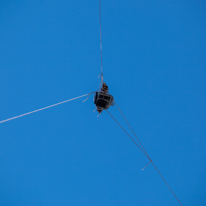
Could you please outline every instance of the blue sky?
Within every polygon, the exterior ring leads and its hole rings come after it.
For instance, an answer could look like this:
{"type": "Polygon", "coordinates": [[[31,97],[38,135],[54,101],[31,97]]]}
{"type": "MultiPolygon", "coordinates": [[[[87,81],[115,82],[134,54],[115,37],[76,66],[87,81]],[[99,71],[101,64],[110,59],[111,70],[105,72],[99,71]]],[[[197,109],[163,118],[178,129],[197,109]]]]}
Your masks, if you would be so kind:
{"type": "MultiPolygon", "coordinates": [[[[205,141],[206,131],[206,110],[205,106],[206,72],[206,5],[204,1],[116,1],[102,0],[102,34],[104,79],[116,101],[148,153],[183,205],[205,205],[206,179],[205,175],[206,163],[205,141]]],[[[180,205],[151,164],[142,172],[148,160],[105,111],[97,119],[97,113],[93,113],[94,107],[92,96],[88,101],[82,104],[83,98],[8,122],[0,124],[0,205],[18,206],[47,205],[131,205],[169,205],[180,205]]],[[[10,1],[0,1],[0,109],[0,121],[5,119],[97,90],[99,86],[100,62],[99,35],[99,0],[23,1],[10,1]]],[[[115,106],[108,109],[130,134],[129,129],[115,106]]]]}

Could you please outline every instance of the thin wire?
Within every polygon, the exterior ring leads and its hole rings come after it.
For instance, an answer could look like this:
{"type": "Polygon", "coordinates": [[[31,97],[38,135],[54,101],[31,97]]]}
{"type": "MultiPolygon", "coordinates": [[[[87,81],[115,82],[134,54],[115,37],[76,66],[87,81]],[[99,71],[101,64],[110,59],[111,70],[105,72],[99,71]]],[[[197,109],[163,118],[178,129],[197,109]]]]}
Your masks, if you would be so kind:
{"type": "Polygon", "coordinates": [[[141,143],[137,136],[128,122],[120,109],[116,103],[115,101],[115,103],[118,109],[122,115],[128,125],[136,138],[144,151],[147,157],[150,159],[149,156],[141,143]]]}
{"type": "Polygon", "coordinates": [[[126,131],[120,124],[112,115],[108,110],[106,110],[109,114],[116,122],[122,129],[130,138],[135,144],[142,152],[145,156],[146,155],[146,158],[147,156],[139,145],[135,142],[135,141],[126,131]]]}
{"type": "Polygon", "coordinates": [[[101,1],[99,0],[99,12],[100,26],[100,46],[101,60],[101,83],[103,86],[103,70],[102,55],[102,39],[101,24],[101,1]]]}
{"type": "Polygon", "coordinates": [[[87,94],[76,97],[68,100],[63,101],[59,103],[54,104],[46,107],[44,107],[40,109],[35,110],[30,112],[19,115],[5,120],[0,121],[0,123],[2,123],[15,119],[28,115],[36,112],[50,108],[64,103],[75,100],[76,99],[89,95],[93,93],[95,92],[93,92],[88,94],[87,94]]]}
{"type": "Polygon", "coordinates": [[[157,171],[168,187],[171,191],[172,193],[175,197],[181,206],[182,206],[182,204],[175,194],[171,188],[162,175],[153,162],[152,163],[154,167],[157,171]]]}
{"type": "MultiPolygon", "coordinates": [[[[108,111],[109,110],[106,110],[110,115],[123,130],[131,139],[135,144],[142,152],[150,161],[145,167],[144,169],[148,166],[150,162],[152,163],[154,167],[157,171],[170,190],[181,206],[182,204],[173,191],[162,175],[159,170],[158,170],[156,166],[153,162],[149,156],[146,152],[144,148],[144,151],[140,148],[138,144],[134,141],[124,129],[118,122],[108,111]]],[[[122,113],[120,109],[119,109],[125,120],[128,124],[129,125],[131,130],[132,130],[135,136],[136,136],[136,135],[129,124],[126,119],[122,113]]],[[[143,147],[141,144],[142,148],[143,148],[143,147]]]]}
{"type": "Polygon", "coordinates": [[[149,163],[141,170],[144,171],[142,170],[146,169],[146,167],[153,161],[149,161],[149,163]]]}

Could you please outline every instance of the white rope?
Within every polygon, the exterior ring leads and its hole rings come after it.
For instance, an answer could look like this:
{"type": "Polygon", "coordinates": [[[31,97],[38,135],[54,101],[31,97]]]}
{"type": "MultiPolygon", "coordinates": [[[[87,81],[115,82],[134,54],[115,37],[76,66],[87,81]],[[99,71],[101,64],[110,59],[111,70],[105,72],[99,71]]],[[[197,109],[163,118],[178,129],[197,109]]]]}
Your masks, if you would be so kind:
{"type": "Polygon", "coordinates": [[[64,103],[75,100],[76,99],[89,95],[93,93],[96,93],[94,92],[87,94],[76,97],[68,100],[63,101],[59,103],[54,104],[46,107],[44,107],[40,109],[35,110],[30,112],[19,115],[5,120],[0,121],[0,123],[2,123],[15,119],[28,115],[36,112],[50,108],[64,103]]]}
{"type": "MultiPolygon", "coordinates": [[[[92,93],[88,94],[87,98],[83,101],[83,103],[88,100],[89,97],[92,93]]],[[[93,92],[94,93],[94,92],[93,92]]]]}

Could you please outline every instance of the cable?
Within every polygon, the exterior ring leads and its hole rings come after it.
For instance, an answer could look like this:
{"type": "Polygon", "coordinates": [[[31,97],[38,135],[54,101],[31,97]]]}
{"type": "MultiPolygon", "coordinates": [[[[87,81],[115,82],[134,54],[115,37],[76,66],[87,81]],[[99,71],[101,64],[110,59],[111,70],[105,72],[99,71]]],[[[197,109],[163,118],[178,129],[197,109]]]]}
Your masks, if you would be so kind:
{"type": "Polygon", "coordinates": [[[76,97],[68,100],[63,101],[59,103],[54,104],[46,107],[44,107],[40,109],[35,110],[30,112],[19,115],[5,120],[0,121],[0,123],[2,123],[15,119],[28,115],[36,112],[50,108],[64,103],[75,100],[76,99],[83,97],[88,95],[88,96],[93,93],[96,93],[94,92],[87,94],[76,97]]]}
{"type": "MultiPolygon", "coordinates": [[[[145,153],[148,158],[149,156],[143,146],[138,138],[133,130],[128,122],[125,117],[116,103],[115,101],[115,103],[118,109],[122,115],[128,125],[135,136],[141,146],[145,153]]],[[[149,157],[149,159],[150,159],[150,158],[149,157]]]]}
{"type": "Polygon", "coordinates": [[[157,171],[166,184],[173,194],[177,200],[180,204],[182,206],[182,204],[175,194],[171,188],[162,175],[157,168],[153,162],[152,163],[154,167],[157,171]]]}
{"type": "Polygon", "coordinates": [[[99,0],[99,12],[100,26],[100,46],[101,60],[101,85],[102,83],[101,87],[103,84],[103,70],[102,55],[102,39],[101,24],[101,1],[99,0]]]}
{"type": "Polygon", "coordinates": [[[135,144],[142,152],[143,154],[147,156],[144,152],[134,140],[126,131],[120,124],[111,114],[108,110],[106,110],[109,114],[116,122],[122,129],[130,138],[135,144]]]}
{"type": "MultiPolygon", "coordinates": [[[[181,206],[182,206],[181,202],[180,201],[175,194],[171,188],[162,175],[147,153],[146,152],[142,145],[141,145],[142,147],[141,149],[140,147],[134,140],[125,130],[114,117],[110,114],[108,110],[106,110],[110,115],[122,129],[130,138],[141,151],[150,161],[143,169],[143,170],[148,166],[150,162],[152,163],[154,167],[157,171],[170,190],[181,206]],[[143,147],[144,151],[142,149],[143,147]]],[[[136,135],[127,121],[120,109],[119,110],[127,123],[132,131],[133,131],[134,135],[136,136],[136,135]]],[[[141,144],[140,142],[137,137],[136,137],[140,144],[141,144]]]]}

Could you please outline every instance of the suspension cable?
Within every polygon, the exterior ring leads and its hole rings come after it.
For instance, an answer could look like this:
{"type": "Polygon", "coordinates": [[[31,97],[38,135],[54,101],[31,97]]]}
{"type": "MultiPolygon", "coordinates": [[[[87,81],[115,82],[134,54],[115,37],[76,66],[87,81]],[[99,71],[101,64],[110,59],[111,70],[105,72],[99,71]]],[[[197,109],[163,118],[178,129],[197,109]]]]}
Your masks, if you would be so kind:
{"type": "MultiPolygon", "coordinates": [[[[141,148],[134,140],[125,130],[120,124],[111,114],[108,110],[106,110],[115,121],[121,128],[130,138],[141,151],[150,161],[143,170],[148,166],[150,162],[152,163],[154,167],[161,177],[166,184],[167,186],[170,190],[181,206],[182,206],[182,204],[173,191],[169,185],[160,172],[157,168],[156,166],[149,156],[146,152],[142,145],[141,144],[139,140],[138,140],[140,144],[143,147],[141,148]]],[[[123,116],[125,120],[128,124],[130,128],[133,132],[136,138],[139,139],[136,136],[136,135],[132,129],[128,122],[124,116],[122,112],[121,113],[123,116]]],[[[120,108],[119,110],[121,111],[120,108]]]]}
{"type": "Polygon", "coordinates": [[[68,100],[63,101],[59,103],[54,104],[46,107],[44,107],[40,109],[35,110],[30,112],[19,115],[11,118],[0,121],[0,123],[2,123],[15,119],[28,115],[36,112],[50,108],[64,103],[75,100],[76,99],[83,97],[88,95],[88,96],[93,93],[96,93],[94,92],[87,94],[76,97],[68,100]]]}
{"type": "Polygon", "coordinates": [[[102,55],[102,39],[101,24],[101,0],[99,0],[99,13],[100,27],[100,46],[101,60],[101,75],[100,73],[101,77],[101,87],[103,84],[103,70],[102,55]]]}
{"type": "Polygon", "coordinates": [[[122,112],[118,106],[116,102],[115,103],[116,105],[121,114],[128,125],[136,138],[144,151],[147,157],[149,157],[149,156],[141,143],[137,136],[128,122],[122,112]]]}
{"type": "Polygon", "coordinates": [[[147,156],[143,150],[142,149],[135,141],[126,131],[120,124],[113,116],[108,110],[106,110],[108,113],[116,122],[121,128],[130,138],[134,143],[142,152],[145,156],[146,155],[146,158],[147,156]]]}

